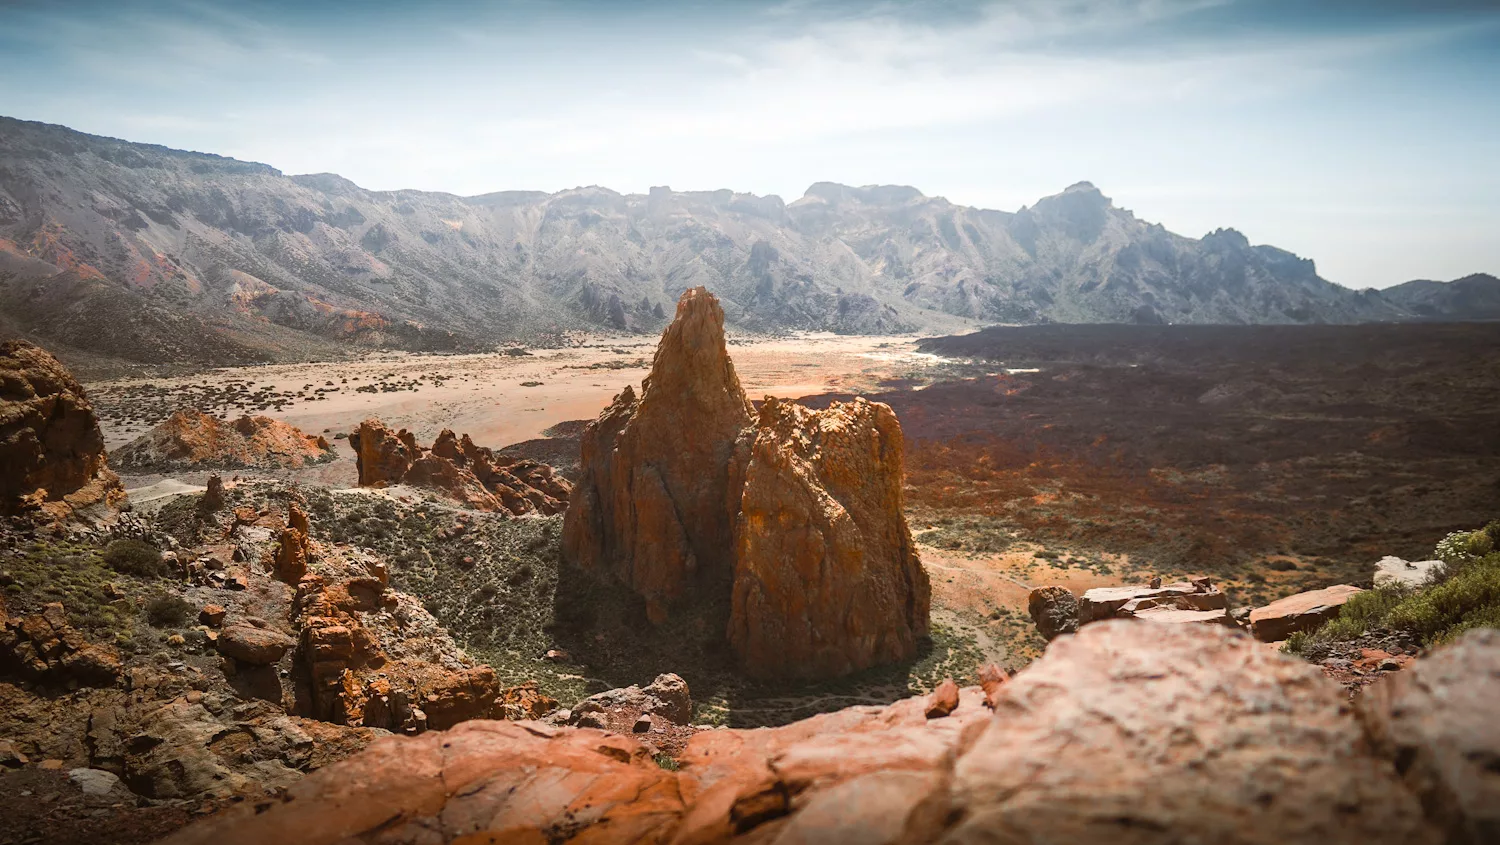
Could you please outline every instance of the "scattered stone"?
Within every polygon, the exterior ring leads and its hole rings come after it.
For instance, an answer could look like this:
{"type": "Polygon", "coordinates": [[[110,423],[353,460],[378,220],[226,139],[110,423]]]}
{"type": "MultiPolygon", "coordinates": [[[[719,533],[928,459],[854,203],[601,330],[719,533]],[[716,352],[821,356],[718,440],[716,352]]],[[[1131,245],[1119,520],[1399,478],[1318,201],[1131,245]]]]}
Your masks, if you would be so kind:
{"type": "Polygon", "coordinates": [[[1076,633],[1079,625],[1079,602],[1072,592],[1061,586],[1042,586],[1032,590],[1028,597],[1028,612],[1044,639],[1050,641],[1063,634],[1076,633]]]}
{"type": "Polygon", "coordinates": [[[1314,630],[1338,614],[1343,604],[1352,596],[1363,591],[1347,584],[1297,594],[1276,601],[1252,611],[1249,618],[1252,632],[1256,638],[1264,642],[1277,642],[1287,639],[1293,632],[1314,630]]]}
{"type": "Polygon", "coordinates": [[[960,702],[959,689],[951,677],[943,680],[927,698],[924,714],[927,719],[943,718],[949,715],[958,707],[960,702]]]}

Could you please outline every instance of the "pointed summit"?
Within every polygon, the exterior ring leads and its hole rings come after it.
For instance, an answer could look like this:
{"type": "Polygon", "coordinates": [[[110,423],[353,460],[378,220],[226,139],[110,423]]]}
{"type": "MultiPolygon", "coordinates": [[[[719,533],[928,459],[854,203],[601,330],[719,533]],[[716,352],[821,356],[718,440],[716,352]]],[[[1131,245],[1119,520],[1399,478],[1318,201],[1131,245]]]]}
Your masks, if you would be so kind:
{"type": "Polygon", "coordinates": [[[731,567],[733,515],[726,510],[731,484],[729,467],[737,436],[751,421],[751,409],[726,351],[721,305],[704,287],[687,290],[679,300],[675,317],[664,333],[638,400],[628,386],[583,434],[581,461],[583,475],[571,498],[563,528],[563,551],[568,560],[586,571],[609,572],[645,599],[652,622],[666,621],[669,606],[685,595],[693,580],[727,578],[731,567]]]}

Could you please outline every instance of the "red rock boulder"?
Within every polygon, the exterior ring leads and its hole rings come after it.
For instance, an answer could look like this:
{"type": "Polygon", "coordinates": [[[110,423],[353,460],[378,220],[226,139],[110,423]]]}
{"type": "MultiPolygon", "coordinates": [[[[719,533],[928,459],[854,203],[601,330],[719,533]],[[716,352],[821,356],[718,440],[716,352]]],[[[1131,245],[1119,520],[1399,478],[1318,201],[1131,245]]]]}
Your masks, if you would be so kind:
{"type": "Polygon", "coordinates": [[[59,522],[77,514],[108,518],[126,500],[118,477],[108,468],[102,433],[96,417],[81,385],[61,363],[41,348],[19,339],[0,343],[0,514],[32,513],[49,522],[59,522]]]}

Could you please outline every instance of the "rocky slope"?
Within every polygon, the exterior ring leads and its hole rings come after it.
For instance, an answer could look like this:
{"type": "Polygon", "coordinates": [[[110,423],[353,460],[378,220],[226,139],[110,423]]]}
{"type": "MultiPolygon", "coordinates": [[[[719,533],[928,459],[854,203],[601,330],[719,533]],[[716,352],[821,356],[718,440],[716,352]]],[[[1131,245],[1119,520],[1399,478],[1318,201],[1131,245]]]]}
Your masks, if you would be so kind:
{"type": "Polygon", "coordinates": [[[1408,311],[1375,292],[1356,293],[1318,278],[1312,262],[1225,229],[1194,240],[1138,219],[1084,182],[1014,213],[967,208],[901,186],[854,188],[819,182],[794,202],[724,190],[623,195],[597,186],[558,193],[504,192],[471,197],[416,191],[369,192],[333,174],[286,176],[270,166],[87,135],[61,127],[0,118],[0,294],[6,331],[34,333],[86,360],[91,352],[127,361],[213,365],[271,358],[330,356],[352,344],[440,350],[589,326],[656,331],[680,291],[703,284],[722,299],[730,325],[752,330],[803,329],[867,332],[958,327],[962,317],[983,322],[1336,322],[1404,317],[1408,311]]]}
{"type": "Polygon", "coordinates": [[[244,415],[231,423],[195,410],[177,412],[149,432],[114,451],[110,457],[115,466],[134,471],[172,471],[206,469],[246,469],[299,468],[307,464],[331,460],[335,457],[332,447],[323,436],[307,435],[295,427],[268,417],[244,415]]]}
{"type": "Polygon", "coordinates": [[[715,624],[727,624],[729,646],[748,675],[777,678],[828,678],[914,656],[928,629],[930,593],[902,510],[902,430],[888,406],[859,399],[817,411],[767,398],[754,417],[725,348],[721,305],[705,288],[684,292],[672,323],[663,336],[639,399],[629,387],[583,432],[582,476],[569,503],[563,530],[563,559],[583,573],[614,579],[644,600],[646,617],[657,626],[676,613],[704,615],[715,624]]]}
{"type": "Polygon", "coordinates": [[[1496,829],[1496,776],[1483,763],[1500,751],[1500,736],[1488,714],[1500,667],[1500,638],[1480,631],[1380,684],[1354,714],[1339,687],[1305,663],[1266,651],[1248,638],[1209,626],[1160,626],[1115,620],[1055,641],[1044,657],[987,695],[974,687],[953,696],[951,713],[915,698],[883,708],[853,708],[771,730],[703,732],[691,740],[675,773],[657,767],[639,744],[624,736],[531,723],[470,722],[442,736],[382,740],[365,753],[313,775],[270,808],[241,807],[182,831],[168,842],[227,845],[295,838],[308,843],[497,841],[826,843],[1015,842],[1431,843],[1488,841],[1496,829]]]}
{"type": "Polygon", "coordinates": [[[1473,320],[1500,320],[1500,279],[1490,274],[1478,273],[1447,282],[1424,280],[1414,280],[1381,291],[1382,297],[1421,318],[1436,320],[1466,321],[1473,320]]]}

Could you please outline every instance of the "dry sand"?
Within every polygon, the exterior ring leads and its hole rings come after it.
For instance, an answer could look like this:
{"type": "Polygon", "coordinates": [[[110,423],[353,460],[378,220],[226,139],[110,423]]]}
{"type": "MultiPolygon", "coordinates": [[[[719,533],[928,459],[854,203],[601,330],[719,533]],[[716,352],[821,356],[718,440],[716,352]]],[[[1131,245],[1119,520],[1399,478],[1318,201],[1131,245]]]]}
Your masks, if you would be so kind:
{"type": "MultiPolygon", "coordinates": [[[[533,350],[529,356],[494,354],[458,355],[378,354],[354,361],[241,367],[181,378],[100,382],[86,385],[100,410],[107,449],[116,449],[148,430],[149,425],[126,423],[118,398],[145,381],[185,396],[194,388],[224,389],[231,381],[293,394],[306,385],[335,385],[321,398],[290,399],[282,410],[238,411],[227,408],[201,408],[228,418],[244,412],[261,413],[289,423],[310,434],[348,433],[364,419],[377,417],[392,427],[412,430],[420,442],[429,443],[444,428],[471,435],[476,443],[496,448],[543,436],[547,428],[568,420],[593,419],[627,383],[637,386],[647,374],[657,338],[597,338],[575,348],[533,350]],[[402,384],[401,390],[357,393],[357,387],[402,384]]],[[[792,398],[827,392],[869,392],[883,380],[920,372],[942,360],[916,351],[914,338],[803,334],[781,339],[730,340],[730,352],[742,382],[752,399],[767,395],[792,398]]],[[[282,475],[305,481],[345,486],[353,482],[352,451],[340,440],[338,462],[282,475]]],[[[141,476],[138,483],[149,483],[153,476],[141,476]]]]}

